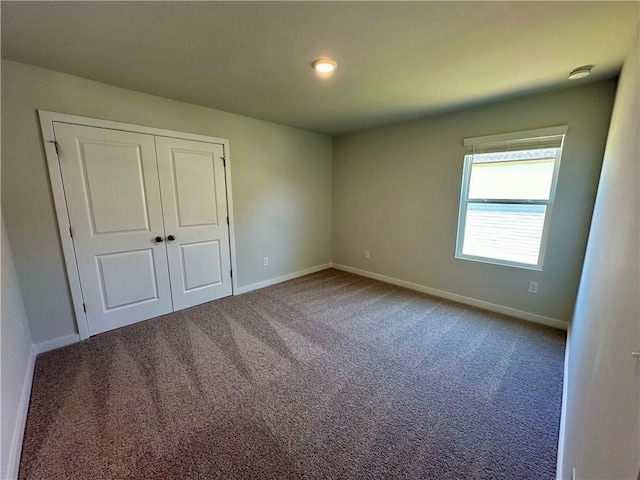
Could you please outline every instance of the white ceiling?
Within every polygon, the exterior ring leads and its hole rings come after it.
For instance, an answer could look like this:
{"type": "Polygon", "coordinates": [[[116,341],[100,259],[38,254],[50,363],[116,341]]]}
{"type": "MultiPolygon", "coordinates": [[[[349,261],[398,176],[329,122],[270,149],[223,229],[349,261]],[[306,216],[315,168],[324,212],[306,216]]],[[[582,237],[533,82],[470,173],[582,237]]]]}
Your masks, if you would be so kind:
{"type": "Polygon", "coordinates": [[[328,134],[344,133],[527,93],[579,84],[566,80],[569,69],[586,64],[596,65],[588,82],[617,75],[638,26],[638,2],[397,2],[6,2],[2,2],[2,57],[84,77],[131,89],[328,134]],[[310,67],[312,60],[326,55],[338,61],[338,68],[332,78],[318,78],[310,67]]]}

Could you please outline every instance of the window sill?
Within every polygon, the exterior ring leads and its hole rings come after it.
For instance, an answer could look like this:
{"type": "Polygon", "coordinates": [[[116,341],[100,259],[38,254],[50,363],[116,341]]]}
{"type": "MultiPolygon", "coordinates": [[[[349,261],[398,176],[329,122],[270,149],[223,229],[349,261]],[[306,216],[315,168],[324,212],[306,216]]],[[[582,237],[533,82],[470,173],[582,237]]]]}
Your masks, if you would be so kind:
{"type": "Polygon", "coordinates": [[[504,260],[495,259],[484,257],[478,257],[467,255],[460,254],[456,254],[455,259],[475,262],[508,267],[521,269],[526,270],[541,271],[543,270],[541,265],[534,265],[508,261],[504,260]]]}

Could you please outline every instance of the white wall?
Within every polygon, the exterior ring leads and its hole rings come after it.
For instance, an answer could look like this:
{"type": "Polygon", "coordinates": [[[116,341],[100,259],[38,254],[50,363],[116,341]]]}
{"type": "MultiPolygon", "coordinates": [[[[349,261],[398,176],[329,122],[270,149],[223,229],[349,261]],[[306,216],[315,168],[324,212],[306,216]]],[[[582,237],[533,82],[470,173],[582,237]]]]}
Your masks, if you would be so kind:
{"type": "Polygon", "coordinates": [[[230,140],[232,183],[238,269],[235,273],[241,287],[329,263],[331,251],[331,197],[332,139],[327,136],[111,86],[69,75],[2,59],[2,205],[33,339],[38,343],[75,334],[76,328],[66,276],[37,115],[39,109],[225,138],[230,140]],[[263,267],[263,256],[269,256],[269,267],[263,267]]]}
{"type": "Polygon", "coordinates": [[[1,392],[0,403],[1,427],[0,478],[5,479],[17,477],[17,464],[21,447],[25,421],[33,372],[34,360],[32,353],[32,343],[12,256],[3,218],[1,228],[1,286],[0,291],[1,315],[1,392]]]}
{"type": "Polygon", "coordinates": [[[624,65],[616,98],[579,291],[570,335],[566,385],[566,405],[564,453],[561,459],[561,478],[570,480],[572,468],[576,468],[576,479],[635,479],[640,473],[640,362],[632,358],[631,351],[640,351],[640,233],[639,229],[640,209],[640,74],[639,49],[637,39],[624,65]]]}
{"type": "Polygon", "coordinates": [[[432,288],[564,322],[570,321],[578,285],[615,91],[615,80],[530,96],[400,124],[341,136],[334,138],[333,193],[333,262],[432,288]],[[454,259],[464,151],[463,138],[561,125],[569,125],[562,159],[543,272],[454,259]],[[536,296],[526,292],[530,280],[539,282],[539,292],[536,296]],[[370,250],[370,260],[362,258],[364,249],[370,250]]]}

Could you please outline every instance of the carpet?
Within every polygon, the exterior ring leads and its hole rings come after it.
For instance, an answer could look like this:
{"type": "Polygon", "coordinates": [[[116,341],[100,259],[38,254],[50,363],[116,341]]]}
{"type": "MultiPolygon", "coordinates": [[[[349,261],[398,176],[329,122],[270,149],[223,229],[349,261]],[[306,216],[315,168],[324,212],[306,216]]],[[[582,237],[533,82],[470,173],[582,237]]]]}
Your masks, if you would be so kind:
{"type": "Polygon", "coordinates": [[[463,305],[333,269],[327,270],[235,297],[230,297],[129,326],[38,356],[19,472],[19,479],[538,479],[555,479],[565,340],[565,332],[463,305]]]}

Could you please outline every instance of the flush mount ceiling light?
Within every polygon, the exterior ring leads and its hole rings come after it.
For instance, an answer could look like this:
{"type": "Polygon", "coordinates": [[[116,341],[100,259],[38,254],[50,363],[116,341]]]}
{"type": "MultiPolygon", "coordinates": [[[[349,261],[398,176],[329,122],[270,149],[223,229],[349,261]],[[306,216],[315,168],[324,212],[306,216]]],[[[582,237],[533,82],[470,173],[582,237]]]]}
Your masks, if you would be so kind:
{"type": "Polygon", "coordinates": [[[569,73],[569,79],[572,80],[583,78],[589,75],[590,74],[593,67],[593,65],[587,65],[576,68],[569,73]]]}
{"type": "Polygon", "coordinates": [[[313,69],[320,73],[330,73],[334,71],[337,67],[337,63],[330,59],[324,58],[315,60],[312,64],[313,69]]]}

